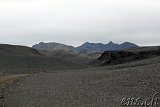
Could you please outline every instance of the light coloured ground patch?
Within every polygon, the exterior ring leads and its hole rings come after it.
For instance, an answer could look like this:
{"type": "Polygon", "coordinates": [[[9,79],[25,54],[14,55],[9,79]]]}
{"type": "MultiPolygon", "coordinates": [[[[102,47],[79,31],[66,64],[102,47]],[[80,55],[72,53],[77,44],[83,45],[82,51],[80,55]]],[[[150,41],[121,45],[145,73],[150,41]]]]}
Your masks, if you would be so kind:
{"type": "Polygon", "coordinates": [[[12,81],[20,77],[30,75],[28,74],[9,74],[11,75],[0,76],[0,87],[6,84],[7,83],[12,81]]]}

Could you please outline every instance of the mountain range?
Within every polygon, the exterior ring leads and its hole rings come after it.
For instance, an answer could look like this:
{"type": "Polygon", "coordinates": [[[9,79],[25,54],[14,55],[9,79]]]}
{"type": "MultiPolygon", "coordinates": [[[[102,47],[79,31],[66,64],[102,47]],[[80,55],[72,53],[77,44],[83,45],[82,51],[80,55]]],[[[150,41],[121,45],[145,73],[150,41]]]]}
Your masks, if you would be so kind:
{"type": "Polygon", "coordinates": [[[79,51],[77,52],[93,53],[99,52],[101,53],[105,51],[114,50],[119,50],[126,49],[134,47],[138,47],[138,45],[134,44],[135,43],[125,42],[121,44],[113,43],[111,40],[110,42],[106,44],[100,43],[92,43],[86,42],[80,46],[76,47],[70,46],[63,44],[53,42],[47,43],[41,42],[38,44],[33,45],[32,48],[40,50],[45,50],[49,51],[62,50],[69,52],[74,52],[79,51]]]}

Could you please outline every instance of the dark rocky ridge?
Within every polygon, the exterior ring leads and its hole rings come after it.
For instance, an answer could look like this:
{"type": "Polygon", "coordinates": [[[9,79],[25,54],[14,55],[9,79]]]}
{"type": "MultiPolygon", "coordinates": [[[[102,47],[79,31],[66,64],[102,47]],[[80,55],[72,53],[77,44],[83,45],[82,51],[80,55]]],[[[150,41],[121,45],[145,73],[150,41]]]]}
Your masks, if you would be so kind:
{"type": "Polygon", "coordinates": [[[102,66],[109,65],[114,65],[124,63],[135,61],[151,58],[155,57],[160,56],[160,47],[144,47],[140,48],[135,48],[126,50],[116,51],[106,51],[96,60],[91,63],[95,65],[98,65],[102,66]]]}

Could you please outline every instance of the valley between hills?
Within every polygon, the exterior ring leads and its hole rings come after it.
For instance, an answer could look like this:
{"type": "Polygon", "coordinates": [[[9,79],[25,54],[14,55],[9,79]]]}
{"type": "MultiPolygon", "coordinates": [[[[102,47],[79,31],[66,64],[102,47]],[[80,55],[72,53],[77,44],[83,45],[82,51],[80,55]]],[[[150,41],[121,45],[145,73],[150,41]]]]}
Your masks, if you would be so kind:
{"type": "MultiPolygon", "coordinates": [[[[142,47],[132,43],[127,42],[120,44],[118,44],[111,42],[107,44],[95,43],[91,43],[87,42],[82,45],[78,47],[68,46],[63,44],[55,43],[46,43],[42,42],[31,47],[21,46],[16,45],[0,44],[0,107],[120,107],[125,105],[122,104],[129,104],[125,106],[137,107],[135,103],[132,105],[127,102],[123,102],[123,98],[142,98],[138,106],[146,107],[150,107],[153,105],[141,104],[148,98],[152,98],[154,94],[160,92],[160,46],[152,46],[142,47]]],[[[160,97],[158,93],[156,98],[160,97]]]]}

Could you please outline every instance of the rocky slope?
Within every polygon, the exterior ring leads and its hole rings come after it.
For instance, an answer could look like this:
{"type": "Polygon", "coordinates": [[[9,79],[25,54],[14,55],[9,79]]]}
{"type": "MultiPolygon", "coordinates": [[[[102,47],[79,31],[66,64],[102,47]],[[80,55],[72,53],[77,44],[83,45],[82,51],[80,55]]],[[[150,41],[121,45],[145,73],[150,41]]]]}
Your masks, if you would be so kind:
{"type": "Polygon", "coordinates": [[[114,65],[124,63],[135,61],[146,59],[147,59],[160,56],[160,47],[141,47],[139,48],[132,48],[127,50],[115,51],[106,51],[96,60],[92,62],[93,66],[94,64],[97,65],[103,66],[106,65],[114,65]]]}

